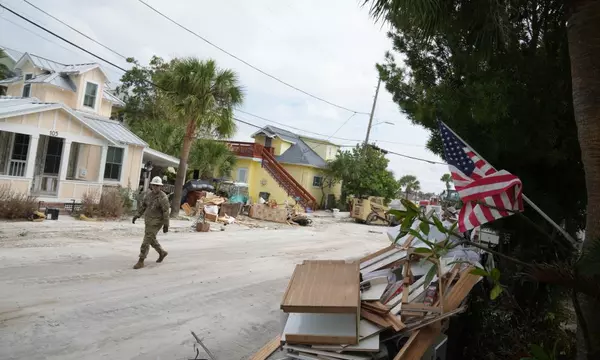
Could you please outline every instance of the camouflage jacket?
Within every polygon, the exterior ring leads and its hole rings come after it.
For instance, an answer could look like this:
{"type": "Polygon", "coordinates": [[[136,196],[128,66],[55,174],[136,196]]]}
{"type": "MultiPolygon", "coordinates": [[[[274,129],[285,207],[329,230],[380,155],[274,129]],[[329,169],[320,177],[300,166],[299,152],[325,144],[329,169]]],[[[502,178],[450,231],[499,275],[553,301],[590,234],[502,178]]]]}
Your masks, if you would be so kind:
{"type": "Polygon", "coordinates": [[[156,194],[151,191],[149,191],[144,197],[139,206],[137,217],[144,215],[144,219],[147,224],[158,225],[169,225],[170,204],[167,196],[164,192],[160,191],[156,194]]]}

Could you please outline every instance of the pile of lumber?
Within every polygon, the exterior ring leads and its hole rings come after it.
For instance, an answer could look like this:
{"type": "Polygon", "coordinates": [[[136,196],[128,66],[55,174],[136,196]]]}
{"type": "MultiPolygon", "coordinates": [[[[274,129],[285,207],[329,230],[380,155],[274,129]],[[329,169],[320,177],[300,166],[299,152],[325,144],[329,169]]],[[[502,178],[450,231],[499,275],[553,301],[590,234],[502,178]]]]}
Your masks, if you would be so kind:
{"type": "Polygon", "coordinates": [[[476,264],[457,262],[456,256],[438,259],[424,257],[412,247],[391,245],[355,262],[330,260],[324,261],[305,261],[297,266],[291,278],[281,304],[285,319],[280,336],[270,342],[271,353],[277,348],[273,344],[278,343],[289,359],[328,359],[333,360],[406,359],[419,360],[439,337],[450,317],[464,310],[463,301],[481,277],[470,273],[476,264]],[[397,348],[389,354],[390,343],[397,348]],[[435,265],[434,272],[429,270],[435,265]]]}

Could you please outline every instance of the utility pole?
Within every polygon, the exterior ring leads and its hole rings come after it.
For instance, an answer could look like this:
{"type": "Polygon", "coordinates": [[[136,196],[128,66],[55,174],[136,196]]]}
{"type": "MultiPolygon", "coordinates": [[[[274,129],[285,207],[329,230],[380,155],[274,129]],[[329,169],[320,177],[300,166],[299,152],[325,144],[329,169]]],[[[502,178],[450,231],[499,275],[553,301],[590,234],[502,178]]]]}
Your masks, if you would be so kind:
{"type": "Polygon", "coordinates": [[[364,145],[367,146],[368,144],[373,119],[377,101],[379,91],[381,82],[381,78],[379,76],[377,86],[373,102],[369,120],[366,136],[364,145]]]}

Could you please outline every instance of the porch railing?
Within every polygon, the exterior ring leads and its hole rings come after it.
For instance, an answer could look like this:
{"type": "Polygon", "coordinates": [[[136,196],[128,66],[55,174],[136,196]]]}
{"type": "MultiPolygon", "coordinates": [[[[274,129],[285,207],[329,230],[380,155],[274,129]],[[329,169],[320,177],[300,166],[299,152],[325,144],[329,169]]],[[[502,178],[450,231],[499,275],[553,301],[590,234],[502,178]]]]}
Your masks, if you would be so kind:
{"type": "Polygon", "coordinates": [[[237,156],[258,158],[262,158],[263,153],[263,149],[265,149],[273,155],[275,150],[271,147],[264,147],[263,145],[251,142],[242,142],[228,141],[227,144],[230,150],[237,156]]]}
{"type": "Polygon", "coordinates": [[[26,161],[24,160],[10,160],[9,166],[9,170],[8,175],[11,176],[25,177],[26,165],[26,161]]]}

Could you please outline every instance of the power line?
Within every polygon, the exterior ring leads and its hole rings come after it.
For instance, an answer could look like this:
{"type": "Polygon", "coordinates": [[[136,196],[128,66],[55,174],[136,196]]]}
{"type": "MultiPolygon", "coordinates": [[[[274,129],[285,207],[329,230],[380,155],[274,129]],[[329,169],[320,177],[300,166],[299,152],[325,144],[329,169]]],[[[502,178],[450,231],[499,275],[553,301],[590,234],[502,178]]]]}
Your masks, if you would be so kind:
{"type": "Polygon", "coordinates": [[[327,100],[323,98],[310,93],[295,86],[275,76],[270,74],[263,70],[235,55],[188,28],[174,20],[142,0],[137,0],[162,17],[191,34],[195,36],[208,44],[233,58],[241,62],[251,68],[272,79],[293,89],[313,98],[330,105],[346,111],[365,115],[369,115],[369,113],[350,109],[327,100]]]}
{"type": "MultiPolygon", "coordinates": [[[[329,141],[333,136],[347,124],[349,120],[351,120],[356,114],[357,113],[353,113],[353,114],[349,116],[345,122],[331,135],[325,139],[325,141],[329,141]]],[[[311,149],[313,149],[313,150],[324,144],[318,144],[318,145],[311,149]]]]}
{"type": "Polygon", "coordinates": [[[73,27],[62,20],[56,17],[44,10],[33,4],[27,0],[22,0],[26,3],[32,7],[43,13],[64,25],[93,42],[97,44],[116,55],[126,60],[128,58],[105,45],[101,43],[84,33],[73,27]]]}
{"type": "Polygon", "coordinates": [[[110,61],[105,59],[78,45],[55,33],[48,29],[25,17],[16,12],[11,9],[0,3],[0,7],[1,7],[10,12],[14,15],[37,27],[50,34],[69,44],[90,55],[101,60],[110,65],[124,72],[128,71],[127,70],[117,65],[110,61]]]}
{"type": "MultiPolygon", "coordinates": [[[[14,11],[1,3],[0,6],[14,15],[52,35],[86,53],[126,73],[127,70],[74,43],[59,35],[14,11]]],[[[239,109],[235,109],[241,112],[264,120],[268,122],[273,122],[294,129],[327,137],[327,135],[306,130],[290,126],[286,124],[279,123],[250,113],[239,109]]],[[[399,153],[388,151],[388,153],[404,157],[415,160],[426,162],[431,164],[435,164],[448,165],[443,163],[419,158],[399,153]]],[[[234,120],[260,129],[262,127],[234,117],[234,120]]],[[[351,115],[338,130],[346,124],[355,114],[351,115]]],[[[161,88],[147,79],[146,82],[159,88],[161,88]]],[[[360,140],[340,138],[338,138],[347,140],[360,142],[360,140]]],[[[43,37],[41,37],[50,42],[55,43],[43,37]]],[[[333,136],[328,137],[333,139],[333,136]]]]}

